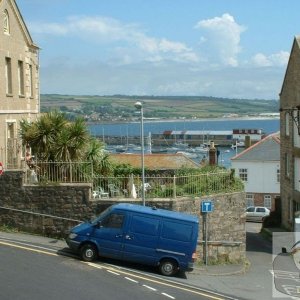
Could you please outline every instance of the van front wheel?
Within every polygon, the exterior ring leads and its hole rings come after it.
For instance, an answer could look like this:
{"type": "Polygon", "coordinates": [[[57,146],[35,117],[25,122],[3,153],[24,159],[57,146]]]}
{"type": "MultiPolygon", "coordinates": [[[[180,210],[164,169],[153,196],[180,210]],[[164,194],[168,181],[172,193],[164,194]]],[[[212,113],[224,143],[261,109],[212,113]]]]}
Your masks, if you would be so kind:
{"type": "Polygon", "coordinates": [[[178,265],[177,262],[171,259],[164,259],[166,260],[162,260],[159,266],[159,270],[162,275],[167,276],[171,276],[177,273],[178,269],[178,265]]]}
{"type": "Polygon", "coordinates": [[[91,244],[86,244],[82,246],[80,250],[81,257],[83,261],[90,262],[94,261],[97,257],[97,250],[95,246],[91,244]]]}

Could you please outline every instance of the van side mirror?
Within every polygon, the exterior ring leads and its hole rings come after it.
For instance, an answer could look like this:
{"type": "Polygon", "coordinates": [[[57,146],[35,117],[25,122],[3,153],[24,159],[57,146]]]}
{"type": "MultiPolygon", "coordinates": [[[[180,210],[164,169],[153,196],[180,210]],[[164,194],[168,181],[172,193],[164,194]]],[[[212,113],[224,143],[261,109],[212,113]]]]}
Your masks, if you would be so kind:
{"type": "Polygon", "coordinates": [[[287,253],[287,251],[286,247],[282,247],[282,253],[287,253]]]}
{"type": "Polygon", "coordinates": [[[103,222],[99,221],[95,224],[94,223],[94,227],[98,228],[102,227],[102,223],[103,222]]]}

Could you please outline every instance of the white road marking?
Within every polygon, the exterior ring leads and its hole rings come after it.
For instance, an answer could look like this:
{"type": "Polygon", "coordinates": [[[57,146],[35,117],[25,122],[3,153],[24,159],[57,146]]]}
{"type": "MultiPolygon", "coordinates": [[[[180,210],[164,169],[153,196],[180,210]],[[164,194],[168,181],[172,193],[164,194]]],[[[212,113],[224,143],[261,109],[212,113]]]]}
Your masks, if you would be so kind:
{"type": "MultiPolygon", "coordinates": [[[[224,300],[223,296],[216,293],[211,294],[211,291],[194,290],[184,284],[178,285],[178,283],[174,284],[173,282],[169,281],[164,282],[155,277],[151,278],[147,277],[144,273],[138,274],[133,274],[129,272],[131,271],[124,269],[126,270],[119,270],[120,273],[124,275],[128,275],[164,286],[171,287],[182,291],[186,291],[195,294],[207,297],[208,298],[216,300],[224,300]]],[[[61,256],[56,253],[50,253],[54,251],[54,250],[50,248],[42,247],[36,246],[42,249],[33,249],[34,245],[25,243],[19,242],[19,245],[16,245],[17,241],[11,241],[11,243],[7,242],[4,242],[0,236],[0,245],[2,245],[21,249],[34,252],[41,253],[48,255],[57,256],[61,256]],[[26,248],[26,244],[31,246],[27,247],[26,248]]],[[[113,271],[116,267],[108,267],[105,265],[101,265],[93,263],[81,262],[98,269],[105,269],[116,275],[121,275],[113,271]]],[[[165,293],[161,294],[172,299],[176,299],[175,298],[165,293]]],[[[145,286],[155,291],[157,289],[150,288],[152,287],[145,286]]]]}
{"type": "Polygon", "coordinates": [[[106,271],[115,275],[118,275],[119,277],[120,274],[110,270],[108,270],[106,271]]]}
{"type": "Polygon", "coordinates": [[[158,290],[147,285],[142,284],[144,285],[143,286],[153,291],[157,291],[158,290]]]}
{"type": "Polygon", "coordinates": [[[123,277],[126,279],[132,282],[137,283],[139,282],[133,279],[128,277],[123,277]]]}
{"type": "Polygon", "coordinates": [[[165,293],[160,293],[163,295],[171,299],[176,299],[176,298],[170,295],[165,293]]]}

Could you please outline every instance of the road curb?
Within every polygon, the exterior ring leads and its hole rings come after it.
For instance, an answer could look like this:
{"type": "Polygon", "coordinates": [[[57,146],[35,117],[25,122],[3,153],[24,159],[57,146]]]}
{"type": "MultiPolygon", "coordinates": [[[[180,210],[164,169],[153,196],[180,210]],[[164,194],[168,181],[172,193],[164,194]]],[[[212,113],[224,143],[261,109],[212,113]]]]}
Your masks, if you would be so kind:
{"type": "Polygon", "coordinates": [[[191,272],[191,275],[195,275],[214,276],[228,276],[235,275],[244,274],[249,270],[250,264],[249,260],[247,259],[246,259],[244,264],[234,265],[222,265],[212,266],[210,269],[210,266],[203,267],[198,268],[194,268],[193,272],[191,272]]]}

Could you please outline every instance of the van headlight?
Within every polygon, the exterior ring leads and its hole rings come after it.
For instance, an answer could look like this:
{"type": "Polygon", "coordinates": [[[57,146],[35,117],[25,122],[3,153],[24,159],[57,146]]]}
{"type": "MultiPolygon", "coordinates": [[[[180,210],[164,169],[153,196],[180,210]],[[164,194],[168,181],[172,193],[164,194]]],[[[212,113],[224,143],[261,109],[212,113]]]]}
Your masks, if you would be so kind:
{"type": "Polygon", "coordinates": [[[70,233],[69,235],[69,239],[71,239],[71,240],[76,238],[78,235],[75,233],[70,233]]]}

